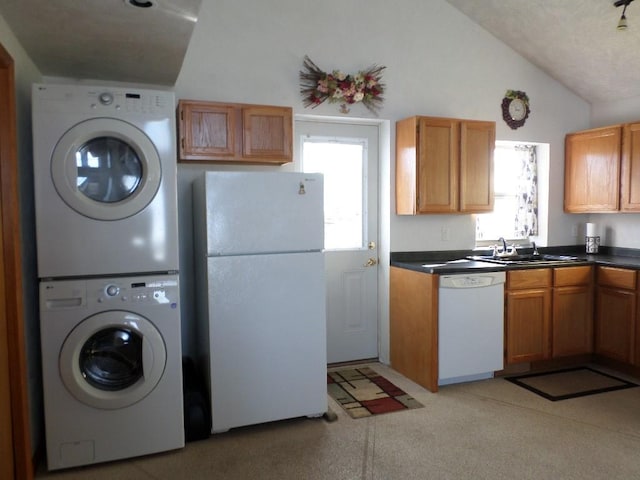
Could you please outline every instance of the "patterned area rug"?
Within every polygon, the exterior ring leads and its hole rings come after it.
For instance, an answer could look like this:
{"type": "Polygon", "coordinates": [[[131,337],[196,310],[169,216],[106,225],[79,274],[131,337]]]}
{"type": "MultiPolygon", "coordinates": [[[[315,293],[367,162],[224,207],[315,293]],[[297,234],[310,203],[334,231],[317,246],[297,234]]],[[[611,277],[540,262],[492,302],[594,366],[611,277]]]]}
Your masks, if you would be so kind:
{"type": "Polygon", "coordinates": [[[638,385],[602,372],[586,367],[580,367],[545,373],[528,374],[505,379],[551,401],[557,401],[630,388],[639,386],[638,385]]]}
{"type": "Polygon", "coordinates": [[[348,368],[328,372],[327,378],[329,395],[340,404],[345,411],[353,418],[361,418],[379,414],[388,413],[396,411],[423,407],[424,406],[381,375],[368,367],[348,368]]]}

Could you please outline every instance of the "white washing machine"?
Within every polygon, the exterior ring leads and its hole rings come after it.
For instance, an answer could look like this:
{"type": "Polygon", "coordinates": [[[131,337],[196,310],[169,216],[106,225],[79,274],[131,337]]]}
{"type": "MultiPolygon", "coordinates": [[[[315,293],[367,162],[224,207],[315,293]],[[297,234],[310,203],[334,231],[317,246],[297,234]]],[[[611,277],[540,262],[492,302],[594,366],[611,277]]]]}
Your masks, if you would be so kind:
{"type": "Polygon", "coordinates": [[[184,447],[184,433],[178,275],[171,274],[97,279],[46,281],[40,282],[41,337],[46,436],[48,469],[53,470],[137,456],[184,447]]]}
{"type": "Polygon", "coordinates": [[[175,100],[172,92],[150,90],[79,85],[35,84],[32,92],[35,198],[38,264],[38,277],[46,278],[178,271],[177,197],[175,129],[175,100]]]}

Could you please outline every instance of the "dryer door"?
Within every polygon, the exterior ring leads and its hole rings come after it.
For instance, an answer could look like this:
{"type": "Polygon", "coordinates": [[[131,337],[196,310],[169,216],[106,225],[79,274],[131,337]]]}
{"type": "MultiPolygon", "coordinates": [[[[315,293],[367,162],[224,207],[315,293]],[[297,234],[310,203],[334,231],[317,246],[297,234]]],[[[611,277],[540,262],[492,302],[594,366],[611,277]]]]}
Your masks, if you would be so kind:
{"type": "Polygon", "coordinates": [[[134,313],[123,311],[105,311],[89,317],[76,326],[70,333],[63,344],[59,358],[59,369],[61,377],[68,391],[78,400],[90,406],[105,409],[114,409],[126,407],[139,401],[148,395],[160,381],[166,365],[167,354],[164,342],[160,333],[150,321],[134,313]]]}
{"type": "Polygon", "coordinates": [[[74,210],[82,215],[99,220],[118,220],[132,216],[142,210],[152,201],[158,190],[162,176],[160,159],[156,149],[146,134],[131,124],[114,118],[96,118],[79,123],[67,131],[58,142],[53,152],[51,163],[51,173],[54,185],[61,198],[74,210]]]}

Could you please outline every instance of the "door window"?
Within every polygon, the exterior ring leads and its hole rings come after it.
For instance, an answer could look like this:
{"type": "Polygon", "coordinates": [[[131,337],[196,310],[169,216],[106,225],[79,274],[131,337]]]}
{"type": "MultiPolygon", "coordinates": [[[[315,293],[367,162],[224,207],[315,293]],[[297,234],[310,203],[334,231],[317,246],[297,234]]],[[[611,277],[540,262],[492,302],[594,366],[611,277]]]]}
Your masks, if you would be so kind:
{"type": "Polygon", "coordinates": [[[113,137],[99,137],[90,140],[81,146],[76,153],[77,179],[77,186],[80,192],[93,200],[100,202],[112,203],[122,201],[135,192],[142,179],[142,163],[137,154],[128,144],[121,140],[113,137]]]}
{"type": "Polygon", "coordinates": [[[325,249],[330,250],[363,248],[365,235],[365,220],[366,193],[364,186],[366,182],[366,171],[365,167],[366,141],[326,140],[316,137],[303,139],[302,149],[303,171],[310,173],[320,173],[324,174],[325,249]]]}

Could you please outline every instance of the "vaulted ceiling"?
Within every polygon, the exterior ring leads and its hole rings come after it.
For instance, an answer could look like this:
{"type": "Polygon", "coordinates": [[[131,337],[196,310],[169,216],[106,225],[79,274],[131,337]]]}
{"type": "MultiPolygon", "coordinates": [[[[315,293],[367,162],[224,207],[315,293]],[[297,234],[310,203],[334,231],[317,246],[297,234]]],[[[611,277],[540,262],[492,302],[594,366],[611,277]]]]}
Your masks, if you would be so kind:
{"type": "Polygon", "coordinates": [[[629,26],[625,32],[616,29],[623,7],[615,7],[613,0],[446,0],[485,29],[584,99],[591,103],[605,102],[640,96],[640,1],[630,4],[626,11],[629,26]]]}
{"type": "MultiPolygon", "coordinates": [[[[20,42],[44,75],[172,85],[176,80],[198,16],[201,0],[152,0],[153,6],[149,8],[132,7],[129,0],[1,0],[0,12],[20,42]]],[[[627,9],[628,29],[621,32],[616,29],[623,8],[616,8],[612,0],[445,0],[478,24],[584,99],[592,103],[611,101],[640,96],[640,3],[631,3],[627,9]]]]}

